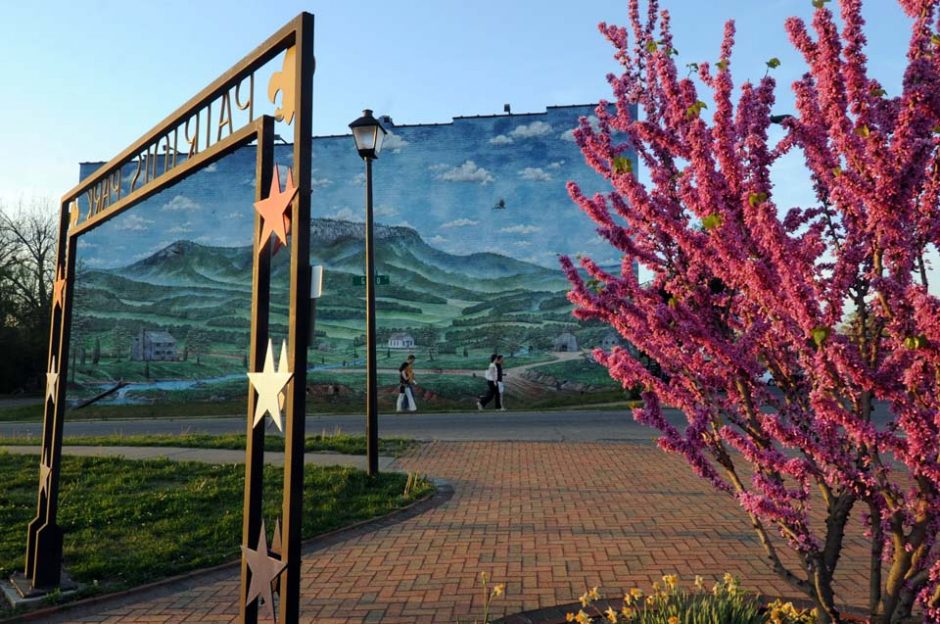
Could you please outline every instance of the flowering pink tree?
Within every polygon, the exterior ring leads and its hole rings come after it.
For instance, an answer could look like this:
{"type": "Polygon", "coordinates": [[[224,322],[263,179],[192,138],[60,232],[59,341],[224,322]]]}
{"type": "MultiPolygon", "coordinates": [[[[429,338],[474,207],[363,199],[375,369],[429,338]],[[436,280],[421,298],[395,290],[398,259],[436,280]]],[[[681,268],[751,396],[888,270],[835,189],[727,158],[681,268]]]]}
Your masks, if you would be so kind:
{"type": "Polygon", "coordinates": [[[787,32],[810,69],[793,87],[797,107],[794,115],[773,116],[775,82],[770,75],[734,90],[730,68],[735,25],[727,23],[718,63],[694,65],[687,78],[677,69],[668,15],[652,0],[644,17],[636,0],[629,0],[630,29],[601,24],[625,71],[609,77],[616,101],[598,105],[596,128],[583,119],[575,136],[588,162],[612,183],[613,192],[587,197],[572,183],[568,191],[623,257],[621,269],[611,274],[590,259],[563,259],[578,317],[608,322],[663,369],[655,376],[622,348],[594,354],[625,387],[642,386],[644,405],[633,417],[660,430],[659,446],[685,457],[696,473],[737,500],[750,519],[773,569],[818,604],[821,622],[841,622],[832,588],[849,519],[863,522],[871,539],[869,609],[874,621],[889,623],[909,614],[918,600],[932,622],[940,621],[940,444],[940,300],[928,293],[924,253],[940,243],[940,43],[937,19],[939,0],[899,0],[913,21],[902,92],[893,98],[867,73],[860,0],[840,0],[841,28],[824,0],[814,0],[813,35],[800,18],[786,21],[787,32]],[[812,206],[783,207],[776,202],[770,169],[785,153],[801,150],[817,197],[812,206]],[[683,411],[689,424],[678,429],[663,416],[663,403],[683,411]],[[776,533],[798,554],[799,567],[785,565],[776,533]],[[650,184],[641,183],[628,155],[632,151],[649,174],[650,184]],[[640,284],[634,261],[651,271],[652,282],[640,284]],[[780,124],[784,137],[773,143],[767,138],[772,123],[780,124]],[[761,381],[769,371],[777,390],[761,381]]]}

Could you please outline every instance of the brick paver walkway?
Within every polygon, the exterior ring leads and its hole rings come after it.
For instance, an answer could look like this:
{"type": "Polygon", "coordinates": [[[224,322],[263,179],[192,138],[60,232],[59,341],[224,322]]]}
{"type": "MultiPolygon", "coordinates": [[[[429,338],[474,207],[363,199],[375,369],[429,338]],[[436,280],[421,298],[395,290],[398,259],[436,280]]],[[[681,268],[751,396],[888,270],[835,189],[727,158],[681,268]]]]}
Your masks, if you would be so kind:
{"type": "MultiPolygon", "coordinates": [[[[760,547],[735,503],[717,494],[691,474],[682,460],[665,454],[650,444],[491,442],[436,442],[399,461],[402,467],[449,480],[455,494],[443,504],[424,513],[306,554],[304,564],[302,615],[305,622],[322,624],[346,622],[469,622],[482,615],[478,576],[484,570],[497,582],[506,583],[506,596],[495,603],[495,616],[574,601],[588,586],[600,585],[604,594],[615,596],[635,585],[646,587],[666,573],[677,573],[688,582],[696,573],[713,579],[728,571],[743,578],[746,586],[769,594],[796,597],[764,564],[760,547]]],[[[123,605],[105,603],[80,611],[72,609],[49,620],[55,622],[230,622],[237,619],[237,571],[228,571],[176,585],[123,605]]],[[[854,540],[843,564],[842,587],[856,606],[862,606],[866,565],[862,541],[854,540]]]]}

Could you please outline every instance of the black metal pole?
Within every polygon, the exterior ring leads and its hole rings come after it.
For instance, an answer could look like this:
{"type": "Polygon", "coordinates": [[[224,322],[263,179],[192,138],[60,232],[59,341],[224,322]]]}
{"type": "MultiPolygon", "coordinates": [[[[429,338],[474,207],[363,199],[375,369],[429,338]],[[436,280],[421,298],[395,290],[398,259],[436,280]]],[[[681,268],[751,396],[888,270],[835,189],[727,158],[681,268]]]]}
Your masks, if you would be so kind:
{"type": "Polygon", "coordinates": [[[377,385],[375,330],[375,274],[373,224],[372,159],[366,157],[366,223],[365,242],[366,264],[366,292],[367,308],[366,317],[367,383],[366,393],[367,409],[367,418],[366,427],[368,472],[370,476],[378,474],[377,385]]]}

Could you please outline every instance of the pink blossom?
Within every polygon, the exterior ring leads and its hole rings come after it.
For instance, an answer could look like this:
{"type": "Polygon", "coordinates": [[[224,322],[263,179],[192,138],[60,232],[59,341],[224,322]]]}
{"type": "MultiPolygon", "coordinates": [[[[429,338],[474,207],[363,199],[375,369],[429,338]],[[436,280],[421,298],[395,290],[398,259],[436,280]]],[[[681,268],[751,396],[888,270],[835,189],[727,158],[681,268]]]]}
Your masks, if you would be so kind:
{"type": "MultiPolygon", "coordinates": [[[[821,570],[832,581],[830,535],[809,518],[817,490],[868,513],[862,520],[875,545],[872,557],[903,562],[913,591],[933,621],[940,621],[940,606],[930,602],[940,586],[940,301],[927,290],[923,254],[940,242],[940,64],[938,0],[898,0],[912,20],[902,91],[888,95],[868,72],[861,0],[839,0],[839,20],[825,4],[814,11],[810,25],[795,17],[785,21],[786,31],[809,69],[793,86],[796,110],[781,123],[786,135],[774,144],[769,140],[776,84],[771,76],[735,87],[731,73],[735,26],[728,21],[715,64],[699,63],[697,76],[678,71],[667,13],[651,0],[644,15],[638,0],[629,0],[628,27],[600,25],[624,71],[608,77],[614,99],[598,104],[596,129],[583,119],[574,136],[588,163],[610,182],[610,192],[588,197],[572,182],[568,192],[623,258],[619,274],[608,273],[589,258],[562,258],[577,318],[608,323],[663,371],[656,376],[622,348],[594,355],[624,387],[643,387],[644,406],[633,413],[636,420],[660,431],[659,447],[684,457],[696,473],[737,500],[749,515],[774,528],[801,557],[803,569],[793,571],[813,587],[821,570]],[[818,199],[809,206],[778,206],[771,178],[773,164],[794,149],[802,153],[818,199]],[[649,184],[614,163],[631,155],[648,172],[649,184]],[[683,411],[688,424],[678,428],[665,418],[661,404],[683,411]],[[640,263],[653,279],[643,285],[633,268],[640,263]],[[760,379],[768,371],[778,388],[772,392],[760,379]],[[876,403],[888,412],[887,419],[871,415],[876,403]]],[[[832,520],[835,507],[824,508],[832,520]]]]}

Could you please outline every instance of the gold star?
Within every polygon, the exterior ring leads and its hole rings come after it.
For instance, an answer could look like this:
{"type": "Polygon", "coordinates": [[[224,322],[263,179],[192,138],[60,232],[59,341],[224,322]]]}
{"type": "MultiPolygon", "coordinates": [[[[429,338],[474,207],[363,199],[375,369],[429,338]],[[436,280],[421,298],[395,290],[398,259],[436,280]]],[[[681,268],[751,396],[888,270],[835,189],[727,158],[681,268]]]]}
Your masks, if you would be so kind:
{"type": "Polygon", "coordinates": [[[40,493],[44,493],[48,494],[49,481],[52,469],[47,458],[47,451],[43,449],[40,466],[40,493]]]}
{"type": "Polygon", "coordinates": [[[53,356],[51,366],[49,372],[46,373],[47,381],[45,400],[47,401],[51,398],[54,404],[57,402],[57,388],[59,376],[58,369],[57,369],[55,356],[53,356]]]}
{"type": "Polygon", "coordinates": [[[261,246],[267,244],[271,234],[275,234],[280,245],[287,246],[287,234],[290,222],[290,216],[289,212],[291,203],[298,190],[293,183],[292,172],[289,168],[286,186],[283,193],[280,189],[279,169],[275,163],[270,190],[267,198],[254,203],[255,209],[262,218],[262,230],[260,240],[261,246]]]}
{"type": "Polygon", "coordinates": [[[269,339],[263,370],[259,372],[251,372],[247,373],[251,384],[258,394],[252,427],[256,426],[263,420],[265,413],[269,413],[278,429],[283,431],[279,400],[279,395],[292,378],[293,373],[289,372],[285,355],[286,343],[282,343],[281,362],[281,370],[275,369],[272,352],[273,348],[271,340],[269,339]]]}
{"type": "Polygon", "coordinates": [[[53,309],[57,306],[62,306],[64,298],[64,293],[66,282],[61,265],[57,269],[56,278],[53,285],[53,309]]]}
{"type": "Polygon", "coordinates": [[[273,608],[273,599],[272,582],[277,579],[286,566],[286,561],[271,557],[267,544],[267,539],[263,520],[262,522],[256,551],[242,545],[242,551],[251,573],[251,577],[248,592],[246,598],[246,606],[259,597],[263,600],[260,603],[272,619],[276,620],[273,608]]]}

